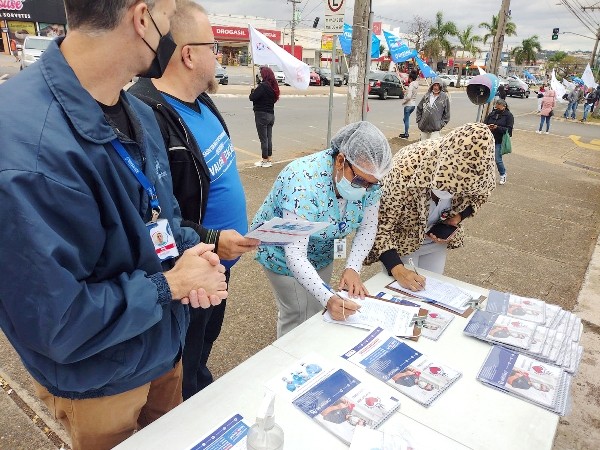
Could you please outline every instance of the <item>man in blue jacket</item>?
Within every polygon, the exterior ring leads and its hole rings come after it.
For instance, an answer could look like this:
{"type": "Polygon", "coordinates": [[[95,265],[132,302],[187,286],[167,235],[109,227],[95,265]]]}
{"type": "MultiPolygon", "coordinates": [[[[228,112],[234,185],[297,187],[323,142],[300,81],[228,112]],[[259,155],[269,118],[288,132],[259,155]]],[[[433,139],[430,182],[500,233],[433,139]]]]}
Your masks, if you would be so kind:
{"type": "Polygon", "coordinates": [[[182,227],[178,205],[173,196],[169,166],[160,132],[151,109],[120,89],[136,74],[159,78],[176,46],[168,33],[175,0],[114,0],[105,3],[94,0],[65,0],[70,35],[52,43],[39,61],[0,87],[0,104],[27,105],[28,114],[3,117],[0,123],[0,190],[2,251],[0,255],[0,325],[32,376],[37,393],[70,433],[74,449],[110,449],[181,402],[181,356],[189,319],[188,304],[195,307],[216,305],[227,296],[224,269],[210,244],[198,244],[199,236],[191,229],[182,227]]]}

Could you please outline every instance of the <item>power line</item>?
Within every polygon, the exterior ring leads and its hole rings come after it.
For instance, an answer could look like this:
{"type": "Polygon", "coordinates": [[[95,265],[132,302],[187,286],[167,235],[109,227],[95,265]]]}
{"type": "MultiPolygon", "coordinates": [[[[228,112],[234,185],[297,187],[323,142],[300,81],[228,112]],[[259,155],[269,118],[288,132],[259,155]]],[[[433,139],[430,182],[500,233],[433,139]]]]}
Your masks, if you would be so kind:
{"type": "Polygon", "coordinates": [[[596,34],[596,30],[594,29],[595,27],[584,20],[574,6],[567,0],[561,0],[561,3],[566,6],[573,15],[590,31],[594,34],[596,34]]]}

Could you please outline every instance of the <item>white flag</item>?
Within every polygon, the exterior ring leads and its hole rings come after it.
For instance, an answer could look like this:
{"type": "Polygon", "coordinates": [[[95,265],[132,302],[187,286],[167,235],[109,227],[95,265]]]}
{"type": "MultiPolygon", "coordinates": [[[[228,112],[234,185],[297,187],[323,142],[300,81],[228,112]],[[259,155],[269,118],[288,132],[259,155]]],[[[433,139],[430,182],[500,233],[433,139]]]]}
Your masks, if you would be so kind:
{"type": "Polygon", "coordinates": [[[555,71],[553,68],[551,79],[551,89],[555,91],[556,95],[556,100],[562,103],[564,101],[562,98],[566,91],[565,87],[558,81],[555,75],[555,71]]]}
{"type": "Polygon", "coordinates": [[[486,74],[485,70],[478,66],[479,74],[479,75],[483,75],[486,74]]]}
{"type": "Polygon", "coordinates": [[[594,77],[591,69],[589,64],[587,64],[587,66],[581,78],[586,86],[589,88],[596,88],[597,84],[594,79],[594,77]]]}
{"type": "Polygon", "coordinates": [[[261,65],[272,64],[279,66],[285,74],[286,79],[286,83],[298,89],[305,90],[308,88],[310,79],[310,70],[308,65],[296,58],[248,24],[250,35],[253,63],[261,65]]]}

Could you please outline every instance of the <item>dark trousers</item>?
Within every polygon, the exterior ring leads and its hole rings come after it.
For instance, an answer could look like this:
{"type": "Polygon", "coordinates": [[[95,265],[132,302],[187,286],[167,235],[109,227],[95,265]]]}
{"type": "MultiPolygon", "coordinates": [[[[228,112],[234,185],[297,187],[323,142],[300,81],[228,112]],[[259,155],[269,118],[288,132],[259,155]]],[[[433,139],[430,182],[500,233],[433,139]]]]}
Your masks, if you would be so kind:
{"type": "MultiPolygon", "coordinates": [[[[182,357],[183,367],[182,395],[184,401],[192,396],[213,382],[213,377],[207,366],[207,362],[214,343],[219,336],[223,323],[226,305],[226,299],[219,304],[206,309],[200,308],[190,308],[190,322],[186,336],[185,346],[182,357]]],[[[229,283],[230,271],[226,270],[226,282],[229,283]]]]}
{"type": "Polygon", "coordinates": [[[259,139],[261,144],[262,160],[268,160],[272,155],[272,129],[275,122],[275,118],[274,114],[261,111],[255,111],[255,121],[259,139]]]}

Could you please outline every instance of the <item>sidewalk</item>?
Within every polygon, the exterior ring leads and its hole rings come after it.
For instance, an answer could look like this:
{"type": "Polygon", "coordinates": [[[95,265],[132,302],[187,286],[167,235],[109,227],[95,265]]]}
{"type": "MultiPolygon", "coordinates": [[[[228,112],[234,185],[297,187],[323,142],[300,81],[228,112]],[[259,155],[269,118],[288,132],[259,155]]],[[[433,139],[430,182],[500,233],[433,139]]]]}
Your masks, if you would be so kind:
{"type": "MultiPolygon", "coordinates": [[[[477,285],[540,298],[577,312],[584,321],[583,343],[585,350],[579,373],[573,384],[573,411],[560,420],[554,450],[581,449],[596,449],[600,440],[600,378],[596,375],[600,362],[600,226],[600,152],[577,147],[568,137],[549,136],[517,131],[513,139],[513,153],[505,158],[508,172],[508,184],[498,187],[477,216],[467,222],[466,247],[449,252],[446,274],[477,285]]],[[[275,340],[276,310],[268,282],[259,265],[248,256],[241,259],[232,272],[230,297],[223,331],[212,353],[210,364],[214,374],[218,377],[275,340]]],[[[10,345],[0,332],[0,407],[4,413],[0,417],[0,448],[53,449],[60,447],[60,439],[68,443],[68,438],[33,395],[30,379],[10,345]],[[56,433],[53,441],[46,437],[52,430],[56,433]],[[35,416],[41,430],[29,416],[35,416]],[[16,393],[22,401],[14,402],[16,393]]],[[[272,168],[263,169],[247,166],[239,167],[247,197],[249,221],[262,202],[283,165],[275,164],[272,168]]],[[[380,268],[372,266],[363,270],[363,279],[372,276],[380,268]]],[[[407,143],[395,138],[390,141],[394,151],[407,143]]],[[[340,265],[336,264],[334,279],[340,274],[340,265]]],[[[547,430],[530,430],[535,434],[547,430]]]]}

